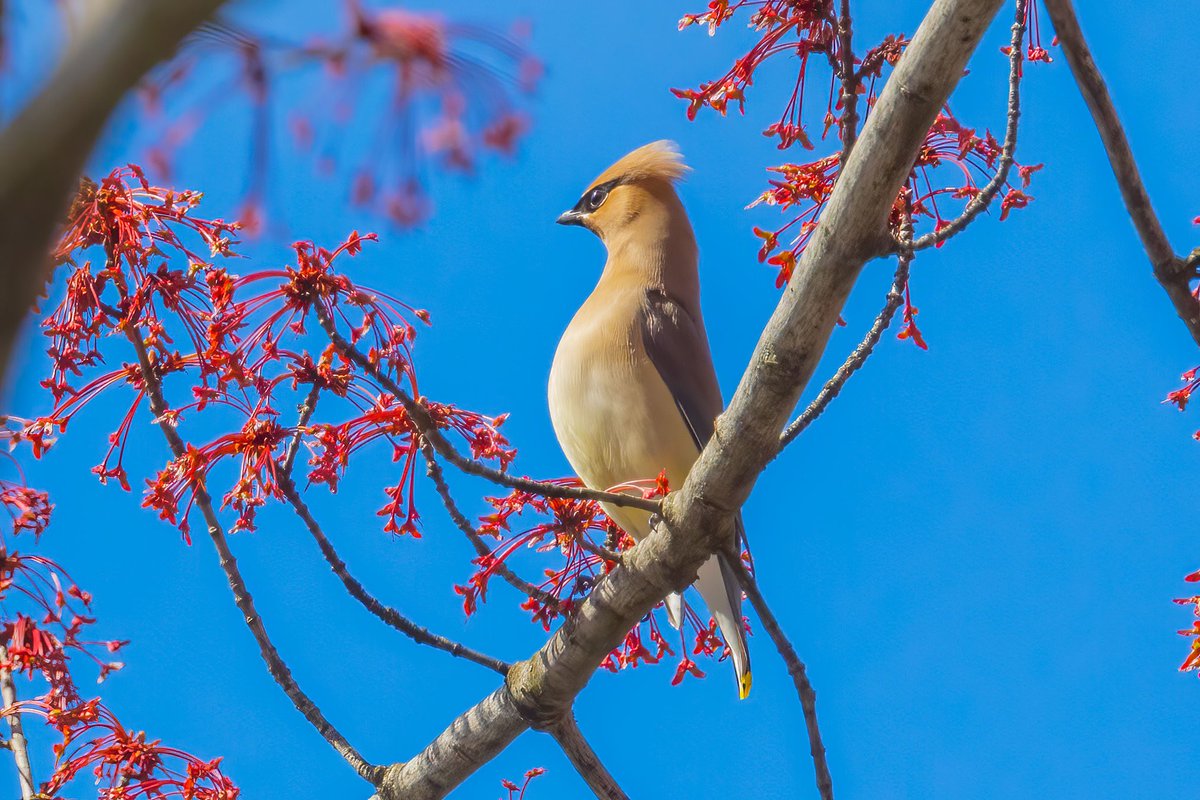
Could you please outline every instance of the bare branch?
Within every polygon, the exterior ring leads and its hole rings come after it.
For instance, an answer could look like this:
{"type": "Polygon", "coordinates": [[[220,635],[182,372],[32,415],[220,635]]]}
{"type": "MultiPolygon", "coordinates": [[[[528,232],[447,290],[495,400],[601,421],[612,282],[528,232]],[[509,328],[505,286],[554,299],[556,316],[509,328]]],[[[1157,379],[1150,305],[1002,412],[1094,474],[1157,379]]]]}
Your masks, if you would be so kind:
{"type": "Polygon", "coordinates": [[[578,609],[532,658],[512,665],[503,687],[466,712],[415,758],[387,767],[378,786],[380,800],[432,800],[446,795],[529,726],[548,728],[561,721],[602,660],[659,600],[691,583],[707,558],[733,537],[733,515],[748,496],[759,474],[777,450],[780,432],[814,370],[847,297],[866,260],[874,256],[886,231],[888,212],[912,166],[925,135],[1003,0],[936,0],[880,96],[832,194],[824,216],[762,336],[751,363],[728,410],[718,420],[715,432],[682,486],[664,499],[662,516],[651,534],[623,555],[623,563],[600,579],[578,609]]]}
{"type": "Polygon", "coordinates": [[[0,134],[0,250],[4,255],[0,270],[0,375],[5,374],[20,326],[48,278],[48,253],[53,233],[63,216],[88,155],[112,110],[152,66],[172,53],[179,42],[222,4],[223,0],[124,0],[102,4],[105,11],[92,14],[42,90],[0,134]]]}
{"type": "Polygon", "coordinates": [[[1126,207],[1153,267],[1155,276],[1166,292],[1179,316],[1196,342],[1200,345],[1200,303],[1191,293],[1189,282],[1194,275],[1191,258],[1185,260],[1175,254],[1156,214],[1141,177],[1128,140],[1106,85],[1088,47],[1070,0],[1046,0],[1045,4],[1070,67],[1102,140],[1126,207]]]}
{"type": "Polygon", "coordinates": [[[755,609],[763,628],[773,641],[791,676],[801,703],[806,726],[819,794],[822,800],[833,800],[833,787],[816,714],[816,694],[807,676],[806,666],[799,657],[763,597],[755,579],[746,568],[737,553],[727,554],[727,560],[734,569],[741,587],[755,609]]]}
{"type": "MultiPolygon", "coordinates": [[[[17,701],[16,690],[11,671],[7,669],[0,669],[0,697],[7,713],[10,730],[10,738],[6,745],[11,750],[19,781],[22,800],[31,800],[37,796],[28,749],[28,743],[23,730],[23,723],[20,713],[13,708],[17,701]]],[[[5,646],[0,643],[0,662],[8,662],[8,654],[5,646]]]]}
{"type": "Polygon", "coordinates": [[[279,488],[309,531],[335,575],[340,579],[350,595],[381,620],[418,643],[432,647],[488,668],[502,675],[506,674],[510,664],[474,650],[444,636],[431,633],[428,629],[416,624],[391,607],[385,605],[372,595],[353,577],[298,492],[290,476],[280,475],[278,481],[279,488]]]}
{"type": "Polygon", "coordinates": [[[340,353],[361,368],[399,401],[416,427],[442,457],[465,473],[488,480],[503,486],[548,497],[591,500],[658,513],[661,507],[660,503],[634,494],[622,494],[575,487],[566,487],[514,476],[491,468],[458,452],[439,430],[422,403],[415,400],[396,382],[339,333],[327,310],[318,303],[314,307],[322,327],[340,353]]]}
{"type": "Polygon", "coordinates": [[[778,446],[781,451],[796,438],[819,416],[838,395],[851,376],[865,364],[902,303],[904,287],[907,281],[913,256],[911,252],[898,255],[898,265],[883,308],[863,339],[837,371],[826,383],[804,412],[791,422],[780,437],[778,446]]]}
{"type": "Polygon", "coordinates": [[[839,40],[840,63],[836,68],[841,77],[841,91],[840,100],[843,106],[843,113],[840,122],[840,135],[842,147],[841,162],[845,163],[849,156],[857,139],[859,118],[858,109],[858,89],[861,83],[861,77],[855,70],[855,57],[853,49],[853,32],[850,0],[841,0],[837,31],[839,40]]]}
{"type": "MultiPolygon", "coordinates": [[[[367,762],[324,715],[317,705],[301,690],[270,638],[240,572],[206,488],[201,484],[195,488],[195,504],[204,517],[208,533],[219,556],[219,562],[234,596],[234,600],[259,648],[271,676],[305,718],[362,778],[373,783],[378,779],[382,769],[367,762]]],[[[164,399],[161,385],[142,340],[134,326],[127,326],[124,333],[135,349],[146,393],[157,425],[163,433],[174,456],[178,458],[186,453],[186,444],[166,415],[169,408],[164,399]]]]}
{"type": "Polygon", "coordinates": [[[996,173],[984,188],[968,202],[960,216],[939,230],[935,230],[917,239],[912,246],[916,251],[940,244],[963,230],[980,214],[987,209],[1007,180],[1015,159],[1020,113],[1020,85],[1022,76],[1023,48],[1028,0],[1017,0],[1009,53],[1010,65],[1008,101],[1005,135],[996,173]]]}
{"type": "Polygon", "coordinates": [[[559,724],[549,729],[551,735],[559,745],[568,759],[599,800],[630,800],[601,761],[584,737],[573,715],[568,713],[559,724]]]}

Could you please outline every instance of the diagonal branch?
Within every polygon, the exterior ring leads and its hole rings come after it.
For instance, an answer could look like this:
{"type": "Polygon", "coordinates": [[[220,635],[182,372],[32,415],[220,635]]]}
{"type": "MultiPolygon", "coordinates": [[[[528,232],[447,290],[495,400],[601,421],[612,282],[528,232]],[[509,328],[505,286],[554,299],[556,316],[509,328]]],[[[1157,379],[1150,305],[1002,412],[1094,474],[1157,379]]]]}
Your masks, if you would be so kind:
{"type": "MultiPolygon", "coordinates": [[[[305,718],[362,778],[373,783],[378,777],[381,769],[366,761],[324,715],[317,705],[301,690],[270,638],[248,590],[204,483],[198,483],[195,488],[195,506],[200,509],[237,606],[258,646],[271,676],[305,718]]],[[[186,454],[186,444],[166,415],[169,409],[163,396],[161,383],[154,369],[145,346],[136,328],[130,325],[125,328],[126,337],[134,347],[145,389],[155,421],[164,435],[175,458],[179,458],[186,454]]]]}
{"type": "Polygon", "coordinates": [[[418,643],[432,647],[488,668],[502,675],[506,674],[510,664],[474,650],[444,636],[432,633],[427,629],[413,622],[391,607],[385,605],[367,591],[360,582],[353,577],[298,492],[291,476],[280,474],[277,481],[280,490],[313,537],[335,575],[340,579],[350,595],[378,618],[418,643]]]}
{"type": "Polygon", "coordinates": [[[880,96],[832,194],[824,216],[762,336],[737,392],[682,487],[666,496],[661,517],[651,534],[624,555],[622,564],[601,578],[577,610],[530,659],[512,665],[504,685],[461,715],[429,745],[409,761],[388,766],[377,786],[379,800],[430,800],[442,798],[529,727],[547,728],[560,723],[602,660],[659,600],[693,582],[701,564],[733,537],[735,512],[746,500],[759,474],[778,449],[778,437],[818,362],[849,293],[867,260],[877,255],[891,206],[912,166],[922,141],[1003,0],[936,0],[880,96]]]}
{"type": "Polygon", "coordinates": [[[584,737],[573,715],[569,713],[556,725],[548,730],[579,774],[599,800],[630,800],[601,761],[584,737]]]}
{"type": "Polygon", "coordinates": [[[1166,292],[1176,311],[1196,342],[1200,345],[1200,304],[1190,290],[1190,281],[1195,272],[1188,267],[1192,259],[1186,261],[1176,255],[1153,208],[1149,195],[1143,183],[1128,140],[1106,85],[1091,54],[1070,0],[1045,0],[1045,5],[1079,89],[1090,111],[1103,143],[1127,210],[1153,267],[1155,276],[1166,292]]]}
{"type": "Polygon", "coordinates": [[[755,578],[749,573],[738,554],[732,553],[726,559],[736,574],[739,584],[754,608],[764,629],[773,641],[791,676],[801,703],[807,731],[819,795],[824,800],[833,800],[833,787],[816,714],[816,694],[807,676],[806,665],[799,657],[762,595],[755,578]]]}
{"type": "Polygon", "coordinates": [[[503,486],[548,497],[590,500],[610,503],[617,506],[636,508],[657,514],[661,508],[660,503],[636,495],[607,492],[578,487],[566,487],[514,476],[489,467],[459,453],[440,431],[423,404],[412,397],[396,382],[351,343],[342,336],[328,312],[320,303],[314,303],[313,307],[321,325],[333,344],[343,356],[355,363],[398,400],[407,412],[412,422],[438,453],[450,463],[465,473],[486,479],[503,486]]]}
{"type": "MultiPolygon", "coordinates": [[[[32,800],[37,796],[28,749],[28,742],[25,736],[21,714],[12,708],[18,702],[11,669],[0,669],[0,697],[8,714],[10,737],[6,746],[11,750],[20,785],[20,797],[24,800],[32,800]]],[[[6,647],[0,643],[0,663],[9,661],[6,647]]]]}

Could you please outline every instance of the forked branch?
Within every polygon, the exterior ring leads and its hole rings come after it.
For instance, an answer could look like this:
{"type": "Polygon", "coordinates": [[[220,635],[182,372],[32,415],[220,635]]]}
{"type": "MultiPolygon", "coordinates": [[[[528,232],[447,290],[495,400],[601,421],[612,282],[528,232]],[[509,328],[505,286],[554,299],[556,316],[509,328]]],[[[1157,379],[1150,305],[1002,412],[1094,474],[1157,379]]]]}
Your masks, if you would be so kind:
{"type": "Polygon", "coordinates": [[[963,230],[979,215],[987,210],[998,193],[1006,184],[1015,159],[1020,113],[1020,86],[1023,70],[1024,39],[1026,27],[1028,0],[1016,0],[1015,20],[1012,26],[1009,55],[1010,65],[1005,135],[995,174],[978,194],[969,201],[959,216],[941,228],[919,237],[912,245],[913,250],[919,250],[940,244],[963,230]]]}

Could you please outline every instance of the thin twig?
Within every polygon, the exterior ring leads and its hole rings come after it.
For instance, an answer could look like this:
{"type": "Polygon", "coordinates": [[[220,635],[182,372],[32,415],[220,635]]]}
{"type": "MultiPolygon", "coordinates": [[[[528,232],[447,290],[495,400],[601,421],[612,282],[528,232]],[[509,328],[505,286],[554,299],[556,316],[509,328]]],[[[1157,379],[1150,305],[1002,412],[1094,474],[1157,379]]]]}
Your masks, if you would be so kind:
{"type": "Polygon", "coordinates": [[[833,800],[833,785],[826,758],[826,752],[821,738],[816,711],[816,694],[808,678],[805,664],[800,659],[766,602],[754,578],[745,567],[737,553],[728,553],[727,560],[733,568],[741,587],[757,613],[762,626],[774,643],[792,678],[802,706],[819,795],[824,800],[833,800]]]}
{"type": "Polygon", "coordinates": [[[436,634],[410,620],[395,609],[384,604],[366,590],[362,584],[350,574],[345,564],[302,498],[292,477],[292,466],[303,430],[315,411],[321,388],[314,385],[300,408],[297,430],[281,463],[282,471],[277,478],[279,489],[310,532],[334,574],[340,579],[350,595],[380,620],[421,644],[427,645],[488,668],[505,675],[510,665],[503,661],[479,652],[447,637],[436,634]]]}
{"type": "Polygon", "coordinates": [[[353,577],[303,500],[290,476],[281,475],[278,480],[279,488],[309,531],[335,575],[340,579],[350,595],[381,620],[418,643],[432,647],[488,668],[502,675],[507,674],[510,664],[474,650],[447,637],[432,633],[427,629],[413,622],[394,609],[385,605],[367,591],[358,580],[353,577]]]}
{"type": "Polygon", "coordinates": [[[843,105],[843,113],[840,122],[840,134],[842,146],[841,163],[845,164],[857,140],[859,115],[858,110],[858,88],[861,82],[861,76],[855,71],[855,58],[853,48],[853,33],[850,0],[841,0],[837,31],[839,39],[841,83],[841,101],[843,105]]]}
{"type": "Polygon", "coordinates": [[[996,173],[984,188],[968,202],[961,214],[947,225],[919,237],[912,245],[913,250],[920,250],[940,244],[963,230],[980,214],[988,208],[1000,190],[1006,183],[1015,159],[1020,113],[1020,87],[1023,66],[1023,45],[1026,28],[1026,16],[1028,0],[1016,0],[1016,17],[1011,29],[1012,33],[1009,52],[1010,66],[1008,100],[1005,135],[996,173]]]}
{"type": "Polygon", "coordinates": [[[320,386],[314,383],[304,401],[299,408],[299,416],[296,426],[296,431],[288,446],[281,464],[283,472],[290,477],[292,473],[294,464],[302,439],[304,430],[315,411],[321,390],[320,386]]]}
{"type": "Polygon", "coordinates": [[[620,553],[599,545],[593,543],[581,533],[575,536],[575,542],[585,551],[606,561],[614,564],[618,564],[622,562],[622,557],[620,553]]]}
{"type": "MultiPolygon", "coordinates": [[[[328,720],[317,706],[300,688],[268,635],[243,578],[205,486],[202,482],[195,486],[195,504],[204,517],[208,533],[219,555],[219,562],[234,596],[234,600],[259,648],[271,676],[306,719],[362,778],[374,783],[383,770],[366,761],[360,754],[328,720]]],[[[145,390],[157,424],[163,433],[174,456],[180,459],[186,452],[186,444],[166,415],[169,409],[163,396],[161,385],[144,344],[135,327],[127,325],[124,332],[136,351],[145,390]]]]}
{"type": "MultiPolygon", "coordinates": [[[[8,720],[11,734],[6,746],[11,750],[19,780],[22,800],[31,800],[36,796],[36,792],[28,749],[28,743],[23,730],[23,724],[20,713],[13,708],[17,701],[16,690],[11,671],[7,669],[0,669],[0,696],[8,713],[8,720]]],[[[0,662],[8,662],[8,655],[6,647],[0,643],[0,662]]]]}
{"type": "Polygon", "coordinates": [[[780,436],[779,447],[780,452],[796,438],[814,421],[818,418],[838,395],[851,376],[864,365],[878,343],[882,334],[889,326],[903,300],[903,291],[908,278],[913,254],[909,252],[898,255],[898,265],[885,304],[863,339],[837,371],[825,384],[817,396],[799,416],[791,422],[780,436]]]}
{"type": "MultiPolygon", "coordinates": [[[[490,556],[493,550],[483,539],[475,528],[458,507],[445,480],[444,475],[427,438],[422,437],[420,446],[427,463],[427,474],[433,482],[436,490],[452,521],[466,536],[480,557],[490,556]]],[[[520,592],[536,600],[556,612],[560,611],[560,604],[557,598],[523,579],[511,570],[506,564],[500,563],[493,568],[493,573],[498,575],[520,592]]]]}
{"type": "Polygon", "coordinates": [[[1168,295],[1180,319],[1184,322],[1196,343],[1200,345],[1200,304],[1189,288],[1195,265],[1191,257],[1185,260],[1176,255],[1155,212],[1141,177],[1128,140],[1108,90],[1089,49],[1070,0],[1046,0],[1045,5],[1080,91],[1090,111],[1103,143],[1127,210],[1153,267],[1155,276],[1168,295]]]}
{"type": "Polygon", "coordinates": [[[606,768],[584,737],[572,713],[568,712],[559,723],[548,730],[568,759],[599,800],[630,800],[606,768]]]}
{"type": "Polygon", "coordinates": [[[337,331],[334,321],[320,303],[315,303],[314,308],[321,325],[339,352],[361,368],[399,401],[420,433],[427,438],[439,455],[465,473],[488,480],[503,486],[548,497],[599,501],[622,507],[636,508],[653,513],[661,513],[661,504],[634,494],[622,494],[577,487],[570,487],[513,476],[492,468],[459,453],[440,431],[423,404],[412,397],[395,381],[337,331]]]}

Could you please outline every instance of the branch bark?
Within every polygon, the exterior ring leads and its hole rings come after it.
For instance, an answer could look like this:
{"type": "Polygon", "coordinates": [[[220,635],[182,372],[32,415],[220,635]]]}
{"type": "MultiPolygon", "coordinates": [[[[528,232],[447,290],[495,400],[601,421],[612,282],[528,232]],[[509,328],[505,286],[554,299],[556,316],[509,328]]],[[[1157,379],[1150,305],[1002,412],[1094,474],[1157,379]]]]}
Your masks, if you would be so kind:
{"type": "Polygon", "coordinates": [[[576,770],[599,800],[630,800],[601,761],[584,737],[573,715],[568,713],[560,723],[549,731],[576,770]]]}
{"type": "Polygon", "coordinates": [[[170,55],[181,40],[219,7],[224,0],[127,0],[107,4],[107,13],[90,16],[45,86],[0,134],[0,246],[0,266],[0,377],[6,375],[16,338],[22,324],[48,278],[48,252],[53,234],[66,212],[72,192],[105,122],[127,92],[157,63],[170,55]]]}
{"type": "Polygon", "coordinates": [[[1090,111],[1103,143],[1125,204],[1158,280],[1196,343],[1200,346],[1200,304],[1190,290],[1190,281],[1195,275],[1190,262],[1176,255],[1161,225],[1142,180],[1128,140],[1107,87],[1087,45],[1071,0],[1045,0],[1045,5],[1079,89],[1090,111]]]}
{"type": "Polygon", "coordinates": [[[928,128],[958,81],[968,60],[1003,0],[936,0],[876,104],[833,192],[823,218],[764,333],[728,410],[718,419],[715,432],[682,487],[664,500],[662,519],[650,536],[625,554],[624,563],[602,579],[576,612],[531,659],[512,665],[504,685],[461,716],[428,747],[409,762],[388,766],[378,786],[381,800],[427,800],[444,796],[528,727],[550,728],[560,723],[604,657],[659,599],[690,584],[704,560],[733,538],[733,514],[747,498],[759,474],[776,451],[781,430],[813,372],[850,291],[867,260],[879,254],[889,240],[886,216],[911,168],[928,128]]]}
{"type": "Polygon", "coordinates": [[[807,668],[786,636],[758,587],[756,578],[749,573],[737,553],[727,554],[727,559],[734,570],[740,585],[757,613],[763,628],[772,640],[792,679],[802,706],[819,795],[824,800],[833,800],[833,786],[816,713],[816,694],[807,675],[807,668]]]}
{"type": "MultiPolygon", "coordinates": [[[[22,800],[31,800],[37,796],[28,749],[28,743],[24,733],[22,720],[19,711],[12,710],[17,701],[16,690],[11,671],[7,669],[0,669],[0,696],[6,709],[10,710],[8,717],[10,732],[8,747],[12,753],[19,781],[22,800]]],[[[5,646],[0,644],[0,662],[7,662],[8,654],[5,646]]]]}

